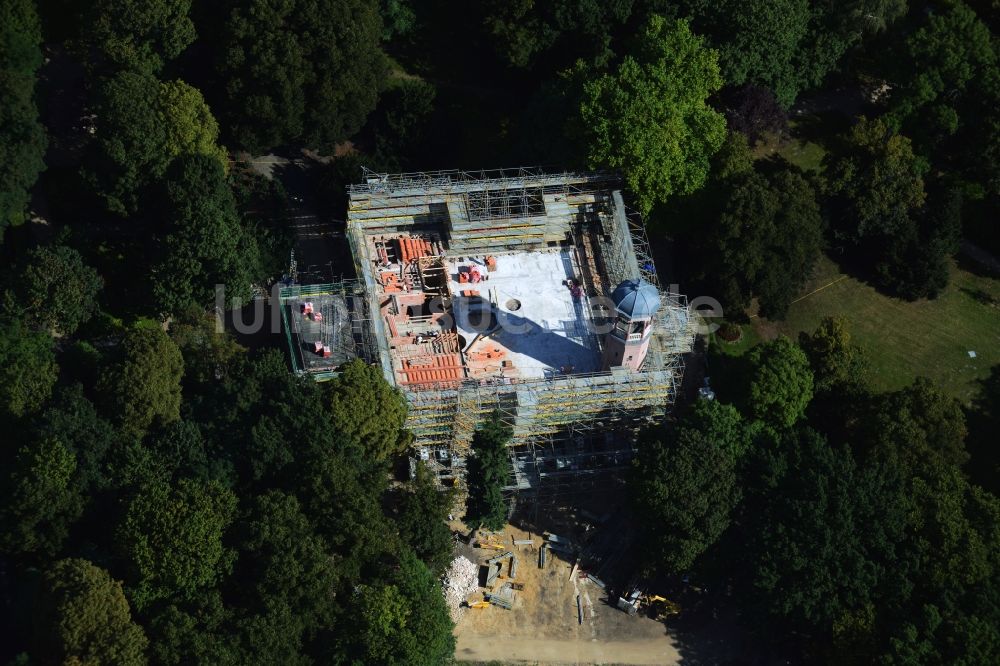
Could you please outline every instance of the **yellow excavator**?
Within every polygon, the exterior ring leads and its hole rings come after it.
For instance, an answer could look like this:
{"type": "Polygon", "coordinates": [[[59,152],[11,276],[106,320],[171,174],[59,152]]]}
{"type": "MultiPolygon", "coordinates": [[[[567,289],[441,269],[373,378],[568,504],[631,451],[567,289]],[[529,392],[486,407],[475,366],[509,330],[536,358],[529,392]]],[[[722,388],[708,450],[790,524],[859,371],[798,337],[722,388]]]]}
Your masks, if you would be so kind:
{"type": "Polygon", "coordinates": [[[487,608],[491,605],[490,601],[484,599],[484,600],[473,602],[468,603],[468,608],[487,608]]]}
{"type": "Polygon", "coordinates": [[[659,595],[647,595],[642,598],[643,604],[651,616],[657,620],[664,620],[668,618],[679,614],[681,609],[679,604],[659,595]]]}

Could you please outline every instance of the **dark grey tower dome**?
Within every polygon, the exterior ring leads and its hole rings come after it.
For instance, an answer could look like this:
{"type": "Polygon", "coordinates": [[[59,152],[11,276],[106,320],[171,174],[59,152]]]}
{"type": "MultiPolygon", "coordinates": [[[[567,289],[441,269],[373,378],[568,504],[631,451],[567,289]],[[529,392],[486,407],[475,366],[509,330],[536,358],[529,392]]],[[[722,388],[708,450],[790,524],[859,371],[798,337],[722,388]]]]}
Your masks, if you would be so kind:
{"type": "Polygon", "coordinates": [[[640,278],[623,281],[614,291],[611,297],[618,312],[631,319],[648,319],[653,317],[658,310],[661,303],[658,289],[648,282],[640,278]]]}

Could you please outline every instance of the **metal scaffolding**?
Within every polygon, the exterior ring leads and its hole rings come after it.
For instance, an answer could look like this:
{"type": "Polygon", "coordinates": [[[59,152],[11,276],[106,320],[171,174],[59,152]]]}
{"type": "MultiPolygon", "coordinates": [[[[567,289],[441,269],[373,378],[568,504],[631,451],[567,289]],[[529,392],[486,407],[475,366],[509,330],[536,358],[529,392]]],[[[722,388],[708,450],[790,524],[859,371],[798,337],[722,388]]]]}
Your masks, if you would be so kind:
{"type": "MultiPolygon", "coordinates": [[[[389,175],[365,171],[365,182],[349,187],[348,235],[360,280],[349,288],[363,303],[356,322],[367,334],[359,336],[359,355],[380,364],[388,381],[396,383],[386,323],[379,314],[378,285],[371,239],[424,233],[441,239],[444,254],[452,256],[531,250],[558,246],[572,249],[591,295],[606,296],[622,281],[640,277],[660,287],[641,219],[624,204],[618,175],[607,173],[545,173],[536,167],[475,172],[449,171],[389,175]]],[[[563,487],[579,489],[585,482],[627,466],[637,430],[666,414],[682,385],[685,354],[692,350],[694,338],[693,322],[684,295],[661,292],[661,306],[644,364],[637,372],[621,368],[586,374],[550,374],[542,378],[496,377],[400,387],[410,406],[406,427],[413,433],[418,454],[445,484],[457,484],[464,476],[466,458],[476,427],[496,412],[514,431],[510,452],[514,481],[508,490],[524,492],[563,487]]],[[[595,319],[613,314],[594,311],[595,319]]]]}
{"type": "Polygon", "coordinates": [[[377,362],[373,351],[377,348],[369,303],[361,280],[345,280],[334,283],[289,286],[279,289],[279,305],[293,370],[298,374],[308,374],[318,381],[324,381],[336,376],[335,367],[352,358],[361,358],[368,362],[377,362]],[[322,313],[319,336],[322,342],[331,347],[331,362],[323,364],[311,361],[306,356],[306,346],[314,340],[307,338],[302,319],[297,310],[304,303],[314,300],[320,303],[316,310],[322,313]]]}

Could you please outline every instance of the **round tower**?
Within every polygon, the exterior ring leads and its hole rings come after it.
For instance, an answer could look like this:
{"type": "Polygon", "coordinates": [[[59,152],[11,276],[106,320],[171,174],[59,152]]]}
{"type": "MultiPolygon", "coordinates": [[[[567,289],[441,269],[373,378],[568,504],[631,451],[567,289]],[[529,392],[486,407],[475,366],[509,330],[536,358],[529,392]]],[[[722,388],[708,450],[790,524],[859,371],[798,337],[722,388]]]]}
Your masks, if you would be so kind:
{"type": "Polygon", "coordinates": [[[611,298],[615,306],[615,319],[614,328],[604,336],[603,367],[605,371],[619,366],[639,371],[647,353],[653,325],[653,321],[661,303],[658,289],[652,284],[640,278],[624,281],[613,291],[611,298]]]}

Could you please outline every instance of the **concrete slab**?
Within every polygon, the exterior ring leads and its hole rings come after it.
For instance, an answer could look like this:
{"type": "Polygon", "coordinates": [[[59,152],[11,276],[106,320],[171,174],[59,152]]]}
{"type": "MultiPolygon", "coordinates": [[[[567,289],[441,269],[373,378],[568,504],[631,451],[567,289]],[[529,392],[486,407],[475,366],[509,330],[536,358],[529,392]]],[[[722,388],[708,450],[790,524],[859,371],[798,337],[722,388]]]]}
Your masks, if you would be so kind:
{"type": "Polygon", "coordinates": [[[448,260],[450,293],[457,295],[470,290],[479,291],[483,300],[493,303],[492,316],[500,329],[489,333],[489,325],[473,312],[471,317],[456,311],[455,317],[459,333],[470,343],[466,350],[473,376],[497,376],[500,361],[512,361],[515,371],[503,373],[524,378],[541,378],[552,374],[596,372],[600,370],[600,351],[592,326],[589,304],[585,295],[575,298],[567,280],[579,279],[581,272],[574,260],[572,249],[553,250],[496,255],[497,266],[493,272],[487,272],[483,257],[448,260]],[[475,284],[458,282],[459,272],[475,264],[488,279],[475,284]],[[491,352],[499,347],[502,356],[476,369],[473,359],[477,353],[491,352]]]}

